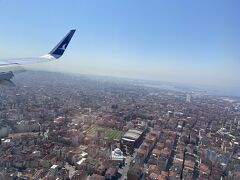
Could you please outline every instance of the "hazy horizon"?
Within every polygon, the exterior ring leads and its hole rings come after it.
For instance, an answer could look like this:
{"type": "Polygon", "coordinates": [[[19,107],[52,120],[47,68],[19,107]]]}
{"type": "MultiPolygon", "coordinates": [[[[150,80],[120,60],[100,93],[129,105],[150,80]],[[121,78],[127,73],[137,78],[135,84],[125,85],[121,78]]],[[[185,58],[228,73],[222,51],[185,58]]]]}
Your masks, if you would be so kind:
{"type": "Polygon", "coordinates": [[[34,1],[0,0],[0,18],[2,25],[0,32],[0,58],[15,57],[38,56],[49,52],[56,44],[70,29],[75,28],[77,31],[65,54],[59,61],[43,64],[37,64],[32,67],[53,71],[112,76],[161,81],[176,82],[220,87],[240,91],[239,51],[240,45],[240,38],[239,33],[240,27],[238,6],[240,5],[239,1],[228,1],[220,0],[195,2],[189,1],[131,1],[116,1],[104,0],[60,2],[56,1],[34,1]]]}
{"type": "Polygon", "coordinates": [[[76,77],[84,77],[103,80],[107,80],[114,83],[118,81],[123,82],[128,82],[135,83],[135,85],[139,85],[143,86],[156,88],[160,89],[178,91],[188,93],[200,92],[204,93],[204,90],[208,95],[225,96],[240,97],[240,94],[237,88],[233,88],[229,87],[224,88],[220,86],[208,85],[189,83],[178,82],[159,80],[145,79],[137,78],[133,78],[121,76],[106,75],[86,74],[82,73],[68,72],[49,70],[44,70],[37,68],[33,67],[35,68],[30,67],[25,73],[18,74],[13,80],[15,82],[19,81],[19,77],[17,76],[22,76],[24,77],[29,75],[28,71],[29,73],[33,72],[38,73],[41,75],[41,73],[58,73],[71,77],[71,76],[76,77]]]}

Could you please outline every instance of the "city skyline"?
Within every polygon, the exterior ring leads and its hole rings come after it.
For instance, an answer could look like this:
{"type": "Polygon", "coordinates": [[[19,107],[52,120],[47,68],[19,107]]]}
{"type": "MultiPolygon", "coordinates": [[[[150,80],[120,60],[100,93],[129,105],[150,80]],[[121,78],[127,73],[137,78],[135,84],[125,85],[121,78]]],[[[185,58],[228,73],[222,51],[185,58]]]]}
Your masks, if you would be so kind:
{"type": "Polygon", "coordinates": [[[63,59],[57,62],[34,66],[46,70],[98,75],[105,75],[144,79],[187,83],[205,85],[209,85],[231,89],[239,92],[239,51],[239,36],[238,31],[240,26],[238,21],[239,13],[237,8],[239,4],[237,1],[203,1],[199,2],[181,1],[162,2],[164,1],[148,1],[76,1],[70,2],[44,1],[35,2],[21,1],[10,1],[0,0],[0,18],[2,25],[0,32],[0,58],[8,57],[40,55],[47,53],[59,38],[71,28],[77,28],[77,34],[63,59]]]}

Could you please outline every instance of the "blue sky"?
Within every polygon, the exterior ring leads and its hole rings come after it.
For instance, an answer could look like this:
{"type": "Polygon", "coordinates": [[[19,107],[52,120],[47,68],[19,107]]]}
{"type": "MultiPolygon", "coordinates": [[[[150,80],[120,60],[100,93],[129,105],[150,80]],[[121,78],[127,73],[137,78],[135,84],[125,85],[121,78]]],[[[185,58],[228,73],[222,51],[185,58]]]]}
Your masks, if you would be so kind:
{"type": "Polygon", "coordinates": [[[54,62],[37,66],[44,69],[58,71],[118,76],[134,78],[159,80],[229,87],[239,87],[240,81],[240,59],[240,20],[240,2],[236,0],[203,0],[199,1],[187,0],[77,0],[68,1],[52,0],[31,1],[27,0],[0,0],[0,54],[1,58],[10,57],[20,57],[40,55],[47,53],[71,28],[76,28],[77,31],[64,57],[58,62],[54,62]]]}

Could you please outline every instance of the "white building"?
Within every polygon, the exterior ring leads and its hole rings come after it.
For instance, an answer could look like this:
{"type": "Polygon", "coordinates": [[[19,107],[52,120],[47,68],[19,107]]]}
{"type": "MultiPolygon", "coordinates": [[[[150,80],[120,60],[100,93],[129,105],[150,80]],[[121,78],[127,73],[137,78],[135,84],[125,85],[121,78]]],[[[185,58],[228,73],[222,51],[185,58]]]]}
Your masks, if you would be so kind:
{"type": "Polygon", "coordinates": [[[1,146],[3,147],[7,147],[11,145],[12,143],[11,139],[1,139],[1,146]]]}
{"type": "Polygon", "coordinates": [[[124,158],[123,153],[119,148],[116,148],[116,150],[115,148],[113,152],[112,150],[111,157],[112,160],[123,161],[124,158]]]}
{"type": "Polygon", "coordinates": [[[49,170],[49,174],[52,176],[56,176],[56,175],[58,172],[58,165],[52,165],[50,169],[49,170]]]}

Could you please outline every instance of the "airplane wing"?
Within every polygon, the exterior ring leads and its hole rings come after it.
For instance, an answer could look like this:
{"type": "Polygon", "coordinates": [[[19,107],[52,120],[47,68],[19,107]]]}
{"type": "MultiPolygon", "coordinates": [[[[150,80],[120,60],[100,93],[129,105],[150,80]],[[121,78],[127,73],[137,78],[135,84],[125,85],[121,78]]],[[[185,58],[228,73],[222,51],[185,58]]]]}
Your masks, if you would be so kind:
{"type": "Polygon", "coordinates": [[[1,60],[0,58],[0,84],[3,82],[7,81],[11,81],[9,80],[14,77],[14,74],[20,72],[25,71],[22,65],[27,64],[29,64],[41,62],[46,62],[55,60],[61,57],[64,53],[71,39],[75,32],[75,30],[70,30],[70,32],[53,48],[48,54],[38,57],[19,58],[3,59],[1,60]]]}

